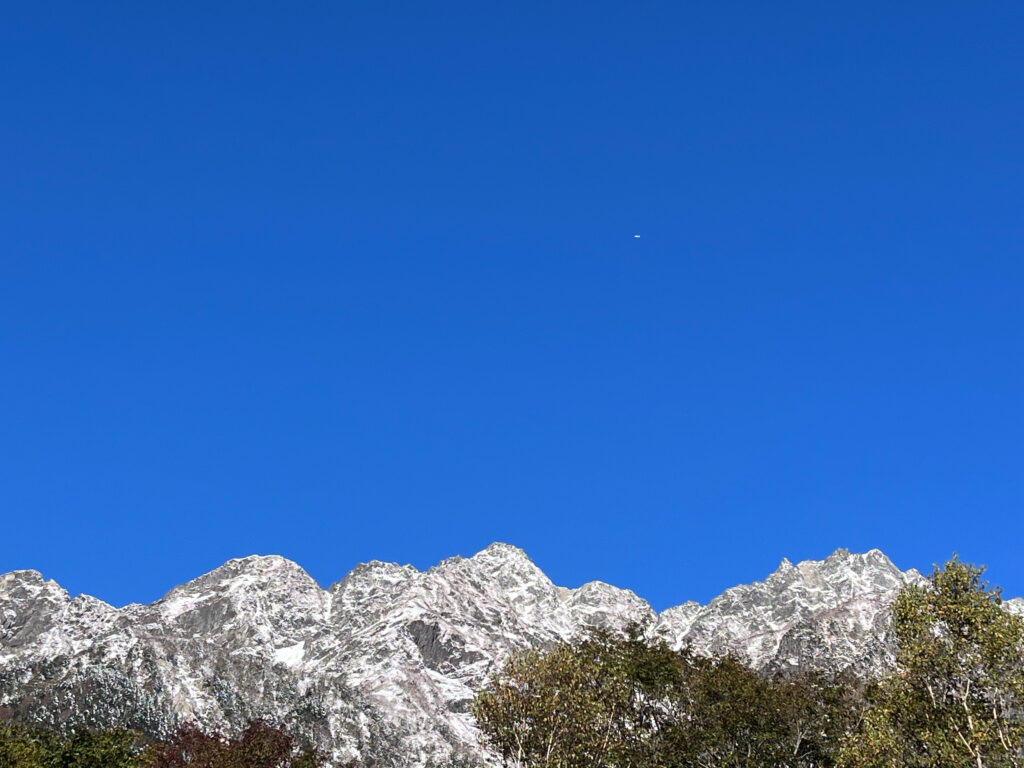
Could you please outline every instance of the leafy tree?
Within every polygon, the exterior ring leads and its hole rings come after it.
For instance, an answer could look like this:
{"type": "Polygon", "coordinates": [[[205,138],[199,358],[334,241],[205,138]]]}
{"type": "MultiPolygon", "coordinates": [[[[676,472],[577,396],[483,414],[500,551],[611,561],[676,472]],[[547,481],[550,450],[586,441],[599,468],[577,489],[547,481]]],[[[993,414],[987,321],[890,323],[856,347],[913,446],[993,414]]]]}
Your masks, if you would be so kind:
{"type": "Polygon", "coordinates": [[[320,768],[324,762],[317,752],[296,750],[292,737],[262,721],[253,721],[237,739],[230,739],[217,734],[205,734],[193,726],[182,727],[167,741],[151,743],[144,748],[137,733],[122,729],[95,730],[79,729],[66,736],[43,729],[0,723],[0,768],[313,768],[320,768]]]}
{"type": "Polygon", "coordinates": [[[147,753],[147,768],[220,768],[228,763],[229,739],[219,734],[207,734],[193,724],[182,725],[168,740],[151,745],[147,753]]]}
{"type": "Polygon", "coordinates": [[[835,765],[842,742],[856,727],[864,706],[863,685],[849,672],[828,674],[817,672],[808,672],[779,680],[775,682],[774,696],[784,732],[784,764],[798,766],[819,766],[823,768],[835,765]]]}
{"type": "Polygon", "coordinates": [[[324,762],[319,754],[311,750],[300,751],[296,747],[293,737],[261,720],[253,720],[239,737],[231,739],[217,733],[207,734],[192,725],[182,726],[169,740],[152,745],[146,755],[147,768],[319,768],[324,762]]]}
{"type": "Polygon", "coordinates": [[[49,755],[51,751],[48,743],[47,734],[36,734],[21,726],[8,723],[0,723],[0,768],[35,768],[44,764],[44,755],[49,755]]]}
{"type": "Polygon", "coordinates": [[[855,723],[858,701],[856,683],[845,675],[803,674],[775,680],[759,675],[733,656],[715,659],[695,658],[691,660],[684,717],[675,724],[671,733],[672,749],[667,751],[673,765],[713,768],[786,767],[826,768],[834,765],[838,744],[855,723]]]}
{"type": "Polygon", "coordinates": [[[532,650],[514,654],[475,701],[472,709],[488,742],[510,765],[534,768],[589,768],[640,765],[657,753],[660,736],[671,719],[673,694],[683,683],[677,658],[664,643],[647,644],[639,627],[634,627],[623,637],[597,630],[575,643],[562,643],[545,653],[532,650]]]}
{"type": "Polygon", "coordinates": [[[473,711],[488,742],[511,767],[526,768],[827,768],[833,766],[838,744],[855,722],[856,695],[849,679],[839,676],[805,675],[774,681],[757,674],[734,658],[709,659],[695,657],[687,651],[673,652],[662,642],[649,642],[635,626],[624,636],[595,631],[580,641],[559,644],[547,653],[528,651],[513,656],[475,701],[473,711]]]}
{"type": "Polygon", "coordinates": [[[928,587],[909,586],[897,596],[892,609],[893,630],[897,641],[897,664],[895,674],[872,690],[871,705],[856,736],[848,740],[839,763],[845,768],[987,768],[1024,766],[1024,622],[1002,608],[1000,591],[982,580],[983,569],[959,561],[956,557],[932,573],[928,587]]]}
{"type": "Polygon", "coordinates": [[[726,768],[754,765],[774,765],[785,735],[780,718],[774,710],[773,690],[769,681],[755,674],[735,658],[725,657],[720,659],[694,659],[686,706],[687,716],[674,730],[674,753],[677,764],[726,768]]]}
{"type": "Polygon", "coordinates": [[[138,744],[140,739],[137,733],[124,729],[95,730],[79,729],[63,742],[62,768],[135,768],[141,764],[142,758],[138,744]]]}
{"type": "Polygon", "coordinates": [[[0,768],[141,768],[144,760],[137,733],[123,729],[97,730],[79,729],[66,738],[48,731],[11,724],[0,724],[0,768]]]}

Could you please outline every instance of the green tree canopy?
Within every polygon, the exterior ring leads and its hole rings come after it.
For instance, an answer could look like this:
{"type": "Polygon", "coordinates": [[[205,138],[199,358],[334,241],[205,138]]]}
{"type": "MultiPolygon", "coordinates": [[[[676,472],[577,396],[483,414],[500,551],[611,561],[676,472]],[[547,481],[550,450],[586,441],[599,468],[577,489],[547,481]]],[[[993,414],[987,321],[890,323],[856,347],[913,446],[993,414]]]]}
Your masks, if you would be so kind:
{"type": "Polygon", "coordinates": [[[662,641],[648,641],[637,626],[624,635],[596,631],[575,642],[559,644],[547,652],[527,651],[513,656],[475,701],[473,711],[487,740],[509,765],[519,768],[734,768],[825,768],[832,765],[838,744],[853,725],[856,697],[847,678],[809,674],[785,680],[771,680],[757,674],[734,658],[708,659],[670,650],[662,641]]]}
{"type": "Polygon", "coordinates": [[[299,750],[292,736],[259,719],[250,722],[244,732],[235,739],[214,733],[206,733],[191,725],[180,728],[168,740],[154,744],[147,751],[145,768],[319,768],[324,762],[319,754],[311,750],[299,750]]]}
{"type": "Polygon", "coordinates": [[[512,765],[557,768],[595,768],[599,766],[640,765],[658,752],[658,741],[674,714],[671,705],[683,683],[679,659],[663,643],[647,644],[637,627],[623,637],[596,630],[575,643],[562,643],[546,652],[532,650],[514,654],[475,701],[472,710],[491,745],[512,765]]]}
{"type": "Polygon", "coordinates": [[[893,629],[897,643],[896,672],[873,690],[871,705],[856,736],[848,740],[840,762],[846,768],[1016,768],[1024,763],[1024,622],[1003,609],[1000,591],[982,580],[983,569],[953,559],[935,570],[926,586],[908,586],[898,596],[892,608],[893,629]]]}
{"type": "Polygon", "coordinates": [[[81,729],[66,737],[48,731],[7,723],[0,723],[0,768],[143,768],[145,758],[136,733],[124,729],[94,730],[81,729]]]}
{"type": "Polygon", "coordinates": [[[250,723],[242,734],[235,738],[205,733],[193,726],[183,726],[167,740],[145,743],[136,732],[120,729],[98,730],[78,729],[68,735],[42,729],[0,722],[0,768],[319,768],[324,762],[316,752],[297,749],[293,738],[281,730],[259,720],[250,723]]]}

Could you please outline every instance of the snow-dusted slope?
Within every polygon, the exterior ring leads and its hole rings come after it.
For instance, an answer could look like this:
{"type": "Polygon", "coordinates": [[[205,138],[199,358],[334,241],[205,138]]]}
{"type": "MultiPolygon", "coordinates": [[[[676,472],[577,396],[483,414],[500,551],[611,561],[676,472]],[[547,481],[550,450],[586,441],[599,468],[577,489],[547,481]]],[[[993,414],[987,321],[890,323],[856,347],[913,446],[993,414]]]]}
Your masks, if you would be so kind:
{"type": "Polygon", "coordinates": [[[87,596],[74,597],[32,570],[0,576],[0,714],[53,723],[122,724],[161,734],[187,719],[209,728],[234,729],[256,716],[273,717],[330,753],[337,763],[355,756],[375,765],[406,766],[465,762],[480,755],[468,707],[473,694],[514,649],[570,638],[588,625],[620,627],[638,620],[676,647],[688,645],[701,654],[737,653],[758,669],[853,667],[870,674],[886,664],[887,605],[902,585],[922,579],[915,571],[901,572],[878,550],[858,555],[840,549],[825,560],[783,564],[763,582],[732,588],[705,606],[689,602],[658,614],[634,593],[596,581],[574,590],[556,586],[518,548],[496,543],[471,558],[452,557],[427,571],[377,561],[359,566],[326,591],[294,563],[276,556],[242,558],[175,589],[151,606],[131,605],[119,610],[87,596]]]}
{"type": "Polygon", "coordinates": [[[1005,601],[1004,605],[1008,611],[1017,615],[1024,617],[1024,598],[1020,598],[1018,597],[1005,601]]]}
{"type": "Polygon", "coordinates": [[[787,559],[764,581],[732,588],[702,607],[692,602],[664,612],[655,631],[675,645],[690,644],[696,651],[707,654],[734,653],[746,659],[754,668],[783,671],[787,669],[853,667],[865,674],[875,673],[888,661],[885,634],[888,623],[887,607],[897,591],[906,584],[926,581],[915,569],[903,573],[879,550],[857,555],[841,548],[822,561],[806,561],[793,566],[787,559]]]}

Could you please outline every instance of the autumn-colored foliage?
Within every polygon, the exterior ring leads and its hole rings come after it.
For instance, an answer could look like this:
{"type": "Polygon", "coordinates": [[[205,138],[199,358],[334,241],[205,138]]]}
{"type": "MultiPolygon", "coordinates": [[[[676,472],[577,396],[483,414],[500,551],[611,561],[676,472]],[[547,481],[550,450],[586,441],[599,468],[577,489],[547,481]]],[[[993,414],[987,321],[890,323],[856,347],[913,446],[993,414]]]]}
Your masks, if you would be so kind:
{"type": "Polygon", "coordinates": [[[265,722],[257,720],[251,722],[242,734],[234,738],[202,732],[194,726],[183,726],[167,740],[146,743],[137,733],[122,729],[100,730],[78,729],[68,736],[14,724],[0,724],[0,768],[319,768],[325,763],[315,751],[299,750],[291,736],[265,722]]]}
{"type": "Polygon", "coordinates": [[[299,751],[290,735],[260,720],[253,720],[241,735],[233,739],[217,734],[208,734],[193,726],[182,727],[169,739],[150,746],[144,755],[145,768],[319,768],[323,761],[313,750],[299,751]]]}

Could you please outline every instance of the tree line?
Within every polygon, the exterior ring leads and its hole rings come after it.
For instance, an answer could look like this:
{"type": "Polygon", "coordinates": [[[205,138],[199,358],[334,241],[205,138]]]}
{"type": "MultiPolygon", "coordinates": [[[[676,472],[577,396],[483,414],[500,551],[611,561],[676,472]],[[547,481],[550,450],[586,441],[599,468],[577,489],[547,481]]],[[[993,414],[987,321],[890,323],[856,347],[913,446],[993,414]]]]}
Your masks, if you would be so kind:
{"type": "Polygon", "coordinates": [[[472,710],[488,745],[512,768],[1024,768],[1024,621],[1003,609],[1000,591],[982,580],[983,569],[953,559],[933,572],[927,585],[905,587],[890,608],[897,663],[890,677],[870,684],[846,674],[803,673],[772,677],[758,674],[733,657],[704,658],[648,638],[640,626],[622,633],[596,631],[543,652],[532,650],[513,655],[475,700],[472,710]]]}
{"type": "Polygon", "coordinates": [[[235,738],[204,732],[192,725],[182,726],[167,740],[147,740],[137,732],[125,729],[78,729],[68,734],[11,723],[0,723],[0,768],[322,768],[325,763],[324,757],[314,750],[300,748],[292,736],[264,721],[254,720],[235,738]]]}

